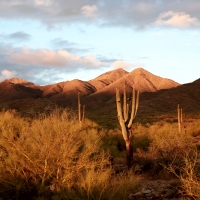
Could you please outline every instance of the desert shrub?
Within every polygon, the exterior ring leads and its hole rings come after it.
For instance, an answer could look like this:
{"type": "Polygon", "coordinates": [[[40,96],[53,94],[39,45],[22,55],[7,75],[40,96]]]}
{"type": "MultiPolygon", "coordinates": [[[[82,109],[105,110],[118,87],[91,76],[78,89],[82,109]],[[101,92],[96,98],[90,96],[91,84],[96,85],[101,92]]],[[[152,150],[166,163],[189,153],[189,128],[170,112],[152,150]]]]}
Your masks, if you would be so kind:
{"type": "Polygon", "coordinates": [[[183,127],[183,131],[184,131],[189,134],[193,136],[199,136],[200,134],[200,120],[196,119],[194,120],[193,120],[189,122],[185,122],[183,127]]]}
{"type": "Polygon", "coordinates": [[[103,139],[103,144],[105,149],[109,150],[112,156],[115,157],[124,157],[125,155],[124,150],[126,149],[124,140],[120,129],[115,129],[111,130],[112,129],[108,130],[104,130],[103,139]]]}
{"type": "Polygon", "coordinates": [[[177,168],[176,166],[170,165],[167,169],[171,172],[178,178],[180,179],[181,183],[181,188],[179,189],[181,194],[188,199],[199,199],[200,195],[200,185],[199,178],[197,175],[196,171],[198,167],[199,163],[198,162],[198,153],[197,149],[194,149],[194,151],[189,153],[186,150],[183,159],[184,165],[180,166],[178,170],[181,173],[177,173],[177,168]]]}
{"type": "Polygon", "coordinates": [[[147,152],[143,151],[142,149],[138,149],[138,159],[146,169],[151,168],[152,172],[158,174],[159,171],[163,169],[163,166],[167,166],[171,164],[175,166],[180,166],[183,164],[183,160],[185,152],[185,151],[190,152],[192,152],[195,147],[193,143],[193,139],[190,135],[183,132],[179,133],[178,130],[177,126],[175,123],[174,125],[165,123],[167,124],[158,125],[160,124],[150,126],[148,129],[149,133],[148,132],[151,142],[147,152]]]}
{"type": "Polygon", "coordinates": [[[149,136],[149,126],[150,126],[149,124],[143,125],[139,123],[135,123],[134,125],[133,123],[132,131],[133,133],[132,140],[134,153],[135,151],[136,153],[137,149],[140,149],[144,151],[147,151],[149,147],[151,142],[151,138],[149,136]]]}
{"type": "Polygon", "coordinates": [[[116,182],[116,177],[113,176],[113,170],[109,162],[110,152],[104,148],[103,138],[105,137],[105,133],[103,129],[96,124],[86,119],[81,127],[75,115],[68,110],[56,110],[47,116],[42,114],[39,118],[28,122],[11,112],[5,112],[1,113],[0,129],[1,131],[0,139],[0,144],[6,155],[1,161],[0,170],[0,196],[4,199],[14,198],[23,199],[28,195],[32,195],[34,199],[108,199],[121,199],[125,198],[127,190],[134,189],[136,182],[130,183],[130,179],[135,175],[128,176],[124,175],[119,186],[116,182]],[[127,186],[127,189],[123,191],[119,188],[127,186]]]}

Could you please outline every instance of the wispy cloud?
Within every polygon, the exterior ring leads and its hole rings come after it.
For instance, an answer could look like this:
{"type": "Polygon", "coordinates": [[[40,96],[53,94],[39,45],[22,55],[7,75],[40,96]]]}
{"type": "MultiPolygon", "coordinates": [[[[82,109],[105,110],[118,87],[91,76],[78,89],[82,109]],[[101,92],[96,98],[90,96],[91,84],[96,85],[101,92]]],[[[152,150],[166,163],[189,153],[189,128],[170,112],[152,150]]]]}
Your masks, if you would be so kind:
{"type": "Polygon", "coordinates": [[[64,50],[60,50],[56,51],[50,50],[41,49],[37,50],[30,50],[25,48],[18,52],[14,52],[9,55],[9,59],[11,63],[12,62],[23,65],[34,65],[60,67],[70,67],[79,65],[91,68],[93,67],[97,67],[105,65],[105,64],[100,61],[96,60],[95,56],[89,55],[83,57],[75,55],[73,55],[68,52],[64,50]]]}
{"type": "Polygon", "coordinates": [[[114,62],[113,61],[112,66],[115,68],[113,69],[122,68],[126,70],[129,70],[133,68],[133,67],[136,68],[144,67],[144,64],[142,63],[133,63],[127,62],[120,60],[118,60],[114,62]]]}
{"type": "MultiPolygon", "coordinates": [[[[59,50],[55,51],[50,49],[49,50],[45,49],[36,49],[36,50],[25,48],[14,48],[10,46],[1,47],[2,53],[0,50],[0,80],[12,78],[17,76],[17,77],[25,79],[35,83],[42,84],[42,85],[47,84],[54,82],[59,82],[64,77],[68,77],[72,74],[81,71],[85,70],[85,73],[90,72],[90,70],[98,69],[102,69],[108,67],[109,67],[109,63],[97,59],[92,55],[81,56],[75,55],[70,53],[65,50],[59,50]]],[[[67,78],[63,79],[67,81],[67,78]]]]}
{"type": "Polygon", "coordinates": [[[64,40],[61,38],[56,38],[50,41],[50,42],[53,46],[61,48],[64,47],[68,47],[71,46],[69,47],[73,46],[77,45],[77,44],[73,42],[69,42],[68,40],[64,40]]]}
{"type": "Polygon", "coordinates": [[[165,0],[143,0],[137,1],[117,0],[114,2],[110,0],[105,1],[101,0],[92,0],[92,5],[90,0],[40,0],[27,1],[21,0],[0,0],[0,17],[6,19],[30,19],[37,20],[49,26],[53,26],[59,24],[65,25],[68,24],[73,24],[74,22],[85,23],[96,23],[98,25],[110,27],[111,26],[124,26],[132,28],[141,29],[152,27],[156,18],[156,25],[164,25],[168,27],[189,28],[199,27],[200,13],[200,1],[198,0],[183,1],[165,0]],[[92,18],[94,20],[88,20],[92,18]]]}
{"type": "Polygon", "coordinates": [[[9,34],[1,34],[0,36],[3,40],[7,40],[22,41],[26,41],[31,39],[31,35],[28,34],[24,32],[20,31],[17,32],[16,32],[9,34]]]}
{"type": "Polygon", "coordinates": [[[82,14],[86,16],[87,17],[92,17],[92,18],[97,16],[98,9],[96,5],[86,5],[82,7],[81,10],[82,14]]]}
{"type": "Polygon", "coordinates": [[[5,79],[9,79],[16,76],[17,74],[17,72],[16,71],[2,70],[1,73],[0,79],[3,79],[1,80],[5,79]]]}
{"type": "Polygon", "coordinates": [[[179,13],[171,11],[166,12],[162,13],[161,13],[155,22],[155,25],[162,26],[169,26],[177,28],[185,28],[198,27],[200,26],[200,22],[196,17],[192,17],[188,14],[184,12],[179,12],[179,13]]]}

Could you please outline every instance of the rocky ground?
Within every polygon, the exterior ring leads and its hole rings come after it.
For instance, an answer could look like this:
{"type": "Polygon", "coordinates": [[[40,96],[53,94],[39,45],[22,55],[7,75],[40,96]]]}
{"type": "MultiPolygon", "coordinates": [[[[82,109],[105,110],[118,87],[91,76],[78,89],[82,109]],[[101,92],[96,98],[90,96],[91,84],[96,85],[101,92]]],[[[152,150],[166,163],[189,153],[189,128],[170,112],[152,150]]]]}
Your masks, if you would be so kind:
{"type": "Polygon", "coordinates": [[[134,193],[130,193],[128,197],[128,200],[143,200],[147,199],[158,200],[171,200],[169,199],[177,200],[181,198],[180,192],[179,192],[178,188],[180,184],[180,181],[177,179],[168,180],[156,179],[142,179],[140,185],[141,183],[141,185],[138,191],[134,193]]]}
{"type": "MultiPolygon", "coordinates": [[[[175,178],[167,179],[162,178],[152,177],[148,174],[140,174],[139,185],[139,187],[137,191],[128,195],[128,200],[143,200],[147,199],[158,200],[178,200],[182,199],[183,200],[182,196],[180,192],[180,180],[175,178]]],[[[114,168],[117,173],[123,172],[127,170],[127,167],[125,163],[121,161],[117,160],[117,163],[114,163],[114,168]]]]}

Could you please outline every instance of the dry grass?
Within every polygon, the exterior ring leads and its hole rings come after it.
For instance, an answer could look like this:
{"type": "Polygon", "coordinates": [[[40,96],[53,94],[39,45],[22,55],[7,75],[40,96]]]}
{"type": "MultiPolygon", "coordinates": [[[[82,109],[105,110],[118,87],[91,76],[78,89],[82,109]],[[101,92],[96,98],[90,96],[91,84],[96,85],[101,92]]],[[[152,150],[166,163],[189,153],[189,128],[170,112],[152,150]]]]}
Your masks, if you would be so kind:
{"type": "Polygon", "coordinates": [[[169,124],[171,123],[156,123],[152,125],[141,126],[140,124],[136,124],[134,128],[135,137],[134,141],[140,141],[137,150],[136,161],[141,164],[142,168],[148,171],[149,175],[155,175],[161,178],[170,178],[175,177],[180,179],[181,183],[180,194],[182,194],[182,199],[195,199],[195,200],[200,198],[199,163],[199,152],[198,147],[195,142],[195,138],[193,136],[199,135],[199,121],[189,120],[183,125],[182,132],[178,133],[178,127],[177,123],[169,124]],[[140,140],[145,136],[149,139],[150,143],[149,147],[146,150],[140,140]]]}
{"type": "MultiPolygon", "coordinates": [[[[35,199],[106,199],[126,199],[128,194],[132,193],[138,188],[139,178],[133,172],[123,173],[116,175],[110,165],[109,159],[110,155],[117,157],[125,157],[125,152],[123,151],[124,143],[120,130],[106,130],[95,123],[87,119],[80,125],[76,115],[68,110],[63,110],[58,109],[47,115],[40,115],[40,117],[28,120],[19,116],[13,111],[4,111],[0,113],[0,197],[4,199],[24,199],[31,196],[35,199]],[[121,144],[122,152],[118,149],[121,144]]],[[[181,192],[187,198],[191,198],[196,199],[200,196],[199,187],[198,149],[195,144],[193,136],[198,134],[200,127],[197,122],[187,120],[187,126],[183,128],[181,133],[178,132],[178,127],[177,123],[170,123],[162,122],[151,124],[142,125],[138,123],[134,124],[133,129],[133,144],[136,154],[135,159],[136,165],[141,167],[142,170],[147,170],[149,175],[155,175],[168,178],[176,176],[181,180],[182,184],[181,192]]]]}
{"type": "Polygon", "coordinates": [[[81,128],[75,115],[68,110],[57,110],[48,116],[43,115],[36,119],[27,121],[19,117],[16,113],[8,111],[0,113],[0,149],[1,153],[0,177],[0,197],[7,199],[22,199],[28,196],[33,196],[33,199],[100,199],[125,199],[128,191],[136,189],[137,181],[134,174],[117,176],[113,176],[113,170],[110,165],[109,159],[110,153],[103,148],[103,138],[105,138],[105,131],[96,124],[86,119],[81,128]]]}
{"type": "Polygon", "coordinates": [[[180,173],[177,173],[177,169],[172,165],[170,165],[167,169],[171,172],[178,178],[179,178],[182,184],[182,188],[179,190],[182,195],[183,196],[188,199],[195,199],[193,200],[199,199],[200,195],[200,184],[199,179],[197,175],[196,170],[197,164],[200,165],[197,162],[198,153],[196,149],[194,149],[194,151],[189,153],[186,151],[183,159],[185,164],[180,167],[179,168],[180,173]]]}

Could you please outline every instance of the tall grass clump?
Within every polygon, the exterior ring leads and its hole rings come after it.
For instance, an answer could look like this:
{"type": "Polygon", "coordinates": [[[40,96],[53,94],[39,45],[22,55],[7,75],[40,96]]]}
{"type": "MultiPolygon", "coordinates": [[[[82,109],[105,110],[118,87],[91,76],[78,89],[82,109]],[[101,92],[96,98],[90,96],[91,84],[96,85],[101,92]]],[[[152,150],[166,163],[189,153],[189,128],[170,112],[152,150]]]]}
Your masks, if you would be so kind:
{"type": "Polygon", "coordinates": [[[96,124],[86,119],[80,128],[77,116],[68,110],[56,110],[48,115],[41,115],[38,119],[34,119],[27,121],[11,111],[0,112],[0,197],[4,199],[27,199],[25,198],[34,199],[124,199],[127,191],[136,187],[136,180],[130,184],[130,178],[125,175],[121,179],[121,185],[117,184],[120,177],[114,177],[112,168],[108,159],[110,155],[109,151],[103,148],[104,130],[96,124]],[[127,184],[126,190],[120,190],[127,184]]]}
{"type": "MultiPolygon", "coordinates": [[[[138,152],[138,158],[144,167],[144,168],[148,170],[148,167],[153,173],[158,175],[161,170],[163,173],[162,169],[170,165],[176,166],[182,166],[184,162],[183,163],[184,160],[185,152],[193,152],[193,151],[195,147],[193,140],[193,138],[188,134],[184,132],[179,132],[177,128],[176,124],[170,124],[166,123],[161,125],[159,124],[155,124],[148,127],[148,136],[151,142],[149,146],[147,151],[145,151],[139,148],[137,154],[138,152]]],[[[163,177],[163,174],[160,175],[163,177]]]]}

